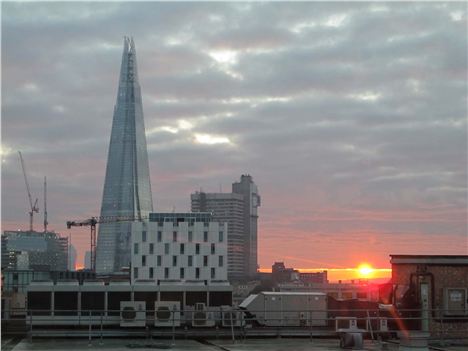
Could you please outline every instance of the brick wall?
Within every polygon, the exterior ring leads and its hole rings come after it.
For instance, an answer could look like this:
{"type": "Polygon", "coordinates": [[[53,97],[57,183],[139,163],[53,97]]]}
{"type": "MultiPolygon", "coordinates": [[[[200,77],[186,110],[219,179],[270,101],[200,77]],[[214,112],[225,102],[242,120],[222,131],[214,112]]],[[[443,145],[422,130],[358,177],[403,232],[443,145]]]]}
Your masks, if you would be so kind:
{"type": "Polygon", "coordinates": [[[446,336],[460,337],[468,335],[468,315],[465,315],[465,321],[459,321],[451,320],[446,315],[443,320],[440,318],[443,314],[444,304],[444,289],[448,287],[455,288],[468,288],[468,266],[464,265],[436,265],[414,264],[393,264],[392,269],[392,283],[399,285],[409,285],[411,273],[422,272],[427,274],[419,278],[413,278],[416,283],[426,282],[434,286],[429,292],[429,301],[431,309],[436,309],[431,317],[429,326],[431,335],[436,336],[443,334],[446,336]],[[433,282],[429,275],[430,273],[433,277],[433,282]]]}

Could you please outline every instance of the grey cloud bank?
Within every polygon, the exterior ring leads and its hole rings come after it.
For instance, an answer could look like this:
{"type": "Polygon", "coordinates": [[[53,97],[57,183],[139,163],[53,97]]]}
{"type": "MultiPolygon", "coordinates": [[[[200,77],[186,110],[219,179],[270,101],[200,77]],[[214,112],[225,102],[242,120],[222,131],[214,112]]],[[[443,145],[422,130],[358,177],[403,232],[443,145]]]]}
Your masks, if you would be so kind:
{"type": "MultiPolygon", "coordinates": [[[[386,264],[389,252],[467,253],[467,58],[466,5],[461,3],[161,3],[2,3],[2,223],[5,230],[27,224],[27,202],[16,150],[23,150],[35,195],[40,195],[41,178],[46,174],[50,183],[49,221],[56,230],[65,231],[65,220],[98,214],[124,35],[133,35],[136,43],[155,206],[156,210],[189,209],[189,193],[200,188],[217,192],[220,184],[226,189],[242,173],[251,173],[263,196],[259,225],[261,266],[267,266],[287,250],[301,262],[320,244],[317,261],[328,262],[338,248],[349,246],[348,239],[358,238],[354,253],[372,251],[378,264],[386,264]],[[284,248],[281,240],[287,234],[290,239],[284,248]]],[[[82,255],[88,244],[86,233],[75,239],[82,255]]],[[[354,255],[343,255],[332,260],[347,266],[354,255]]]]}

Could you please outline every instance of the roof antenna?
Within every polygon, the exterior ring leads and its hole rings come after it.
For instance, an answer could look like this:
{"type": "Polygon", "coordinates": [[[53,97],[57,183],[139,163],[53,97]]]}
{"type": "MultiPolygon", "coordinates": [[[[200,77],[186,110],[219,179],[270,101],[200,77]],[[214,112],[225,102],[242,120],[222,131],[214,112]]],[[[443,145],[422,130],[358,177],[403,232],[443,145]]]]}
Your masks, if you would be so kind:
{"type": "Polygon", "coordinates": [[[44,231],[46,234],[47,230],[48,221],[47,216],[47,180],[45,175],[44,180],[44,224],[44,231]]]}

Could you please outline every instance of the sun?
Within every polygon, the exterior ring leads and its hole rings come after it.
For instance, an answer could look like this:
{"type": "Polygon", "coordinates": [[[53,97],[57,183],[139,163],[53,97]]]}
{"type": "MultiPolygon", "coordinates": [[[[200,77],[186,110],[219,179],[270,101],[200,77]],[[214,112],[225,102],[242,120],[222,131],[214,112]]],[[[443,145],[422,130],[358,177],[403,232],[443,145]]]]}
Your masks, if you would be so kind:
{"type": "Polygon", "coordinates": [[[358,269],[357,269],[360,276],[363,277],[370,277],[374,271],[374,269],[368,264],[364,263],[360,265],[359,265],[358,269]]]}

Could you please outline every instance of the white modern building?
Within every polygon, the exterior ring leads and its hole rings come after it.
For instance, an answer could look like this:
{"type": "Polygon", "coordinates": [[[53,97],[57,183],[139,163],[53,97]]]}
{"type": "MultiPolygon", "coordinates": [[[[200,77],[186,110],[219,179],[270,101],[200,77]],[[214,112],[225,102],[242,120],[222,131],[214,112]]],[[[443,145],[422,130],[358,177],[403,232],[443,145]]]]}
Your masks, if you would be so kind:
{"type": "Polygon", "coordinates": [[[132,283],[138,280],[207,281],[227,281],[227,236],[228,228],[227,223],[212,222],[212,213],[150,213],[149,220],[132,223],[132,244],[131,279],[132,283]]]}

